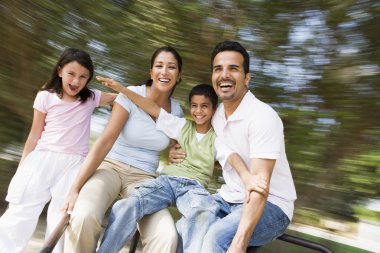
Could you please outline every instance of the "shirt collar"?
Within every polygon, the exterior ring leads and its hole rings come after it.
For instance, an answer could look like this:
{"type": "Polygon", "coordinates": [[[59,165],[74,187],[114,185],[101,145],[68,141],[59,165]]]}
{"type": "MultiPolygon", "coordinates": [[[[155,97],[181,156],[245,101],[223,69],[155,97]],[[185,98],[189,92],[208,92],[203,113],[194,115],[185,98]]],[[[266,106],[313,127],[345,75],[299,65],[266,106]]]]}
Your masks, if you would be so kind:
{"type": "MultiPolygon", "coordinates": [[[[244,96],[241,102],[237,108],[233,113],[233,114],[229,116],[228,121],[230,121],[241,120],[245,118],[246,110],[251,102],[251,100],[252,102],[255,98],[254,94],[250,91],[248,90],[246,94],[244,96]]],[[[221,117],[225,119],[225,114],[224,105],[222,102],[219,106],[218,110],[217,114],[218,112],[219,117],[221,117]]]]}

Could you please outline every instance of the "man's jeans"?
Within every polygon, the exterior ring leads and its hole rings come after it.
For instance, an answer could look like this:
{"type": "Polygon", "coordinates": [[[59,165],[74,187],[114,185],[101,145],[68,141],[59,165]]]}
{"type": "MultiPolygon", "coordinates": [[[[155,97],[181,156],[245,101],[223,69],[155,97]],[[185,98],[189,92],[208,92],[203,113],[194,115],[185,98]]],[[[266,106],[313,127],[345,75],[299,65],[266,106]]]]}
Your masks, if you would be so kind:
{"type": "MultiPolygon", "coordinates": [[[[219,253],[227,251],[237,230],[241,216],[243,204],[239,203],[236,204],[227,202],[217,193],[213,195],[213,197],[219,205],[220,209],[218,214],[219,218],[209,229],[203,241],[202,250],[199,252],[206,253],[219,253]]],[[[269,202],[267,202],[263,213],[249,242],[249,246],[260,246],[266,244],[283,234],[290,222],[286,214],[277,206],[269,202]]]]}
{"type": "MultiPolygon", "coordinates": [[[[98,252],[103,253],[107,253],[118,252],[132,237],[136,229],[137,222],[145,215],[150,214],[167,207],[175,203],[179,211],[183,215],[181,225],[181,234],[184,252],[199,252],[202,245],[203,238],[210,226],[216,219],[216,214],[219,210],[218,205],[204,187],[194,180],[179,177],[163,175],[153,180],[150,180],[142,184],[126,199],[117,201],[112,208],[109,219],[109,224],[106,230],[98,252]]],[[[182,249],[177,250],[182,251],[182,249]]]]}

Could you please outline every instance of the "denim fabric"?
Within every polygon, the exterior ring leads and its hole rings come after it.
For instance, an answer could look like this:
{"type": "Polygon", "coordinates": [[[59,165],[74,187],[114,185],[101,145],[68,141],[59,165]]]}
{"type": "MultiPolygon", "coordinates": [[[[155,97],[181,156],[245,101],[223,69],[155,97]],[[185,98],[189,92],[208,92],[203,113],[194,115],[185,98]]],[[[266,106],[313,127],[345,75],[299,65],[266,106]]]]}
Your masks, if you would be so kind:
{"type": "Polygon", "coordinates": [[[199,252],[202,244],[203,238],[211,224],[215,222],[216,214],[219,210],[218,205],[204,187],[194,180],[179,177],[163,175],[155,179],[143,183],[126,199],[116,202],[111,211],[109,219],[109,224],[105,232],[101,245],[97,252],[104,253],[118,252],[132,237],[136,229],[137,222],[145,215],[150,214],[167,207],[175,203],[178,209],[183,216],[181,223],[187,225],[181,227],[181,233],[184,252],[199,252]]]}
{"type": "MultiPolygon", "coordinates": [[[[239,203],[231,203],[227,202],[217,193],[212,196],[219,205],[220,209],[218,215],[218,219],[209,229],[203,241],[202,250],[199,252],[206,253],[221,253],[227,251],[237,230],[240,221],[243,204],[239,203]]],[[[249,242],[249,246],[260,246],[266,244],[283,234],[290,222],[286,214],[277,206],[269,202],[267,202],[263,213],[249,242]]]]}

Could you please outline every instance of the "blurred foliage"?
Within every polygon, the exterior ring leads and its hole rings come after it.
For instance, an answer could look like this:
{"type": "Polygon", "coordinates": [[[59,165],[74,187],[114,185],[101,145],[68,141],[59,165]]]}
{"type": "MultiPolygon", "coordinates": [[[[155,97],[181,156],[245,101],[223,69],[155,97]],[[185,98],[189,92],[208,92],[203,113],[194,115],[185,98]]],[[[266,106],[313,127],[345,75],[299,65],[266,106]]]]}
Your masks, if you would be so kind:
{"type": "Polygon", "coordinates": [[[369,210],[360,206],[354,206],[355,214],[355,216],[359,219],[367,220],[371,221],[380,222],[380,213],[379,211],[369,210]]]}
{"type": "MultiPolygon", "coordinates": [[[[1,104],[0,149],[6,153],[10,145],[22,147],[31,123],[33,101],[37,91],[47,79],[64,47],[75,47],[84,49],[90,53],[95,63],[96,73],[110,76],[126,84],[137,84],[148,78],[150,56],[158,46],[171,45],[178,49],[184,60],[183,81],[176,89],[175,96],[186,108],[186,97],[191,87],[200,82],[210,83],[210,52],[216,43],[228,39],[238,40],[247,48],[251,56],[251,71],[253,76],[250,88],[258,98],[270,104],[277,110],[284,122],[287,153],[298,193],[297,209],[318,211],[321,215],[343,218],[349,220],[355,219],[353,206],[379,197],[380,153],[380,93],[380,2],[376,0],[316,1],[290,0],[286,1],[250,0],[197,1],[185,0],[177,1],[125,0],[93,1],[35,1],[5,0],[0,2],[0,37],[0,96],[1,104]]],[[[1,185],[9,183],[9,168],[0,163],[1,185]]],[[[93,87],[104,89],[94,82],[93,87]]]]}
{"type": "Polygon", "coordinates": [[[1,175],[0,180],[0,196],[1,200],[0,205],[0,210],[5,210],[6,205],[7,207],[7,202],[4,201],[7,192],[10,179],[13,175],[13,170],[12,172],[11,168],[15,168],[16,165],[17,167],[17,163],[13,161],[14,162],[3,159],[0,159],[0,171],[1,175]]]}

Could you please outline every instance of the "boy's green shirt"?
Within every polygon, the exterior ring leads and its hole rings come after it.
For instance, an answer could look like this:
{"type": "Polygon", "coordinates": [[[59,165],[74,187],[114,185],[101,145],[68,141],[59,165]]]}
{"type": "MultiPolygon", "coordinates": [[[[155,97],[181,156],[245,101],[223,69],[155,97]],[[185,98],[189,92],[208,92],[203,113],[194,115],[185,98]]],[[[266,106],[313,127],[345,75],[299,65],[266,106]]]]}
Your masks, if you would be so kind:
{"type": "Polygon", "coordinates": [[[181,134],[178,141],[181,146],[182,150],[186,152],[186,159],[182,162],[178,164],[171,164],[166,166],[162,169],[161,174],[190,178],[199,181],[203,186],[207,187],[213,173],[215,161],[215,152],[214,143],[216,138],[217,137],[212,127],[198,143],[196,136],[196,127],[194,121],[187,120],[186,123],[181,130],[181,134]]]}

